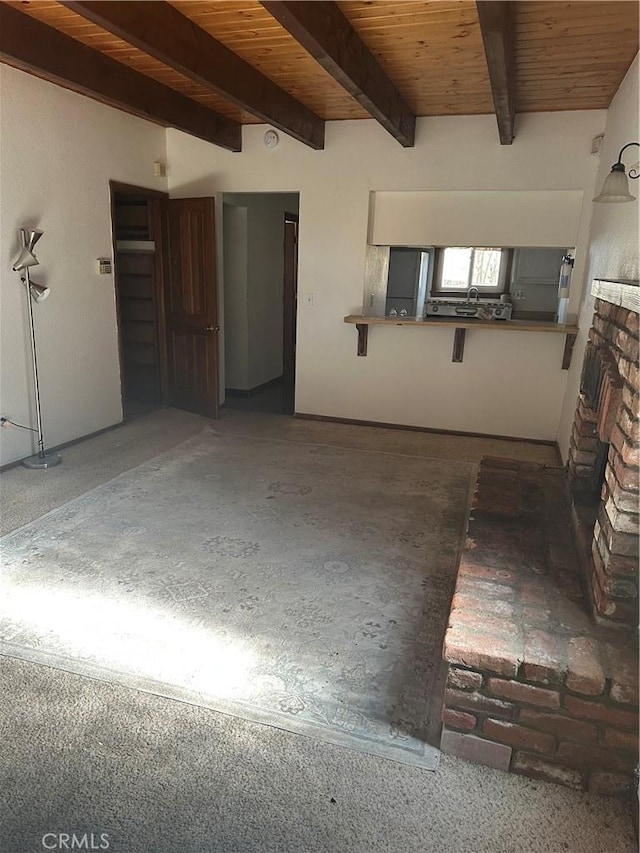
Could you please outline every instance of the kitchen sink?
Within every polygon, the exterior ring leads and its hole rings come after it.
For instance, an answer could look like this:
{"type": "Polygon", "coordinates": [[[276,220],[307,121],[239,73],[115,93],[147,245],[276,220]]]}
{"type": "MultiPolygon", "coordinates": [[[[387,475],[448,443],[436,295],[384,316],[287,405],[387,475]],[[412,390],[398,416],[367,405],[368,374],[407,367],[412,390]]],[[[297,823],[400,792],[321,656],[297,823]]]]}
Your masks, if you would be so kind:
{"type": "Polygon", "coordinates": [[[512,311],[511,303],[494,300],[439,299],[435,298],[426,301],[426,316],[458,317],[462,319],[510,319],[512,311]]]}

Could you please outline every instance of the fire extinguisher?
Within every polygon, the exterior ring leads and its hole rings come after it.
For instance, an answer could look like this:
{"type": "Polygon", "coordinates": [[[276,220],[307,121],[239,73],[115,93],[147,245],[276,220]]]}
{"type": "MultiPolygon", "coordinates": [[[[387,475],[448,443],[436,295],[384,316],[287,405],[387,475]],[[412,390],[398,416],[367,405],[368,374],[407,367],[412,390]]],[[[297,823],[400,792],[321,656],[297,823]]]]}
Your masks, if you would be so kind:
{"type": "Polygon", "coordinates": [[[560,271],[558,294],[558,298],[568,298],[570,290],[572,270],[574,265],[574,257],[568,252],[563,256],[560,271]]]}

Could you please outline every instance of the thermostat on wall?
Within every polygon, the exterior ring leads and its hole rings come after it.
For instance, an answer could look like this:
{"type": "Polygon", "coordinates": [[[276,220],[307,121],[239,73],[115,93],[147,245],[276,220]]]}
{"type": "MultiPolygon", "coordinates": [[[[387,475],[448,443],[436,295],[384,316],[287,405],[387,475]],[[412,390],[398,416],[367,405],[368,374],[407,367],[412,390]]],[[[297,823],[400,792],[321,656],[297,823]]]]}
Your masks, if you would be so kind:
{"type": "Polygon", "coordinates": [[[102,275],[106,275],[111,274],[112,270],[112,262],[110,258],[98,258],[96,261],[96,270],[98,274],[102,275]]]}

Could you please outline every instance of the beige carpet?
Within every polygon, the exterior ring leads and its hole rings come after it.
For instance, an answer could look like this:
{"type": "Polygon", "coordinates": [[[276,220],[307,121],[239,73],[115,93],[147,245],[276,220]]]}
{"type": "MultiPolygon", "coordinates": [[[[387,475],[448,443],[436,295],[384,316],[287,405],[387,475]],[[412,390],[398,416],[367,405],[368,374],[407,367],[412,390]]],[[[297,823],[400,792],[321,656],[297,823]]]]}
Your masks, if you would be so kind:
{"type": "MultiPolygon", "coordinates": [[[[210,421],[202,417],[172,409],[160,409],[89,439],[72,444],[62,450],[63,464],[46,472],[30,472],[18,466],[5,470],[0,476],[2,495],[2,512],[0,516],[0,535],[9,532],[75,497],[195,435],[210,421]]],[[[224,433],[365,450],[380,450],[443,460],[478,463],[484,455],[501,456],[553,465],[561,464],[555,447],[525,442],[369,427],[308,420],[268,414],[239,412],[223,408],[220,420],[215,422],[215,428],[224,433]]]]}
{"type": "Polygon", "coordinates": [[[43,853],[42,836],[47,832],[108,833],[111,853],[633,853],[637,851],[627,805],[474,765],[444,755],[435,773],[197,707],[17,660],[0,658],[0,799],[0,850],[4,853],[43,853]]]}
{"type": "MultiPolygon", "coordinates": [[[[115,853],[630,853],[637,850],[628,805],[468,764],[444,755],[436,773],[317,741],[220,713],[5,656],[0,659],[0,850],[4,853],[41,853],[44,832],[108,832],[115,853]]],[[[10,531],[200,432],[204,419],[171,410],[161,411],[64,450],[64,465],[40,474],[16,467],[2,474],[2,530],[10,531]]],[[[477,462],[482,455],[500,455],[552,463],[557,459],[552,448],[531,444],[316,423],[224,412],[216,427],[231,433],[366,448],[394,448],[412,455],[477,462]]]]}
{"type": "Polygon", "coordinates": [[[438,760],[437,742],[427,742],[439,730],[441,651],[465,522],[471,465],[384,452],[232,436],[205,427],[200,434],[2,539],[4,568],[0,580],[0,652],[136,687],[434,770],[438,760]]]}

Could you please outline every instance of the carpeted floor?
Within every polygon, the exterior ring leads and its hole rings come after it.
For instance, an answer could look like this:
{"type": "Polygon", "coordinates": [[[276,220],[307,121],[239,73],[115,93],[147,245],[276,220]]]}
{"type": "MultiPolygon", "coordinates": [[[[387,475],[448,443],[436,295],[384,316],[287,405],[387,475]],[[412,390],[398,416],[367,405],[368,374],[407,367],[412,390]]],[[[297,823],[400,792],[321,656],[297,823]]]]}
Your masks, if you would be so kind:
{"type": "Polygon", "coordinates": [[[0,765],[0,850],[4,853],[42,853],[44,833],[108,833],[110,853],[635,853],[635,844],[627,805],[473,765],[445,755],[435,773],[197,707],[9,658],[0,659],[0,736],[3,744],[0,765]]]}
{"type": "MultiPolygon", "coordinates": [[[[387,760],[206,709],[13,658],[0,658],[0,850],[4,853],[42,852],[44,832],[109,833],[110,850],[122,853],[408,853],[627,853],[637,849],[627,805],[475,766],[444,755],[436,772],[387,760]]],[[[10,531],[201,431],[203,420],[176,412],[159,412],[64,450],[64,465],[40,474],[17,468],[3,473],[3,528],[10,531]]],[[[316,423],[230,412],[215,427],[224,432],[363,449],[380,447],[417,456],[477,462],[483,453],[554,462],[553,449],[533,445],[316,423]]]]}
{"type": "MultiPolygon", "coordinates": [[[[160,409],[91,438],[62,449],[63,464],[44,472],[30,472],[19,466],[10,468],[1,473],[2,509],[0,516],[0,534],[4,535],[53,509],[191,437],[211,422],[202,417],[172,409],[160,409]]],[[[561,464],[555,447],[526,442],[370,427],[310,420],[260,413],[248,413],[222,408],[220,420],[215,422],[216,430],[229,434],[367,450],[379,450],[435,459],[477,463],[486,455],[540,462],[551,465],[561,464]]]]}
{"type": "Polygon", "coordinates": [[[226,435],[206,427],[202,433],[2,539],[4,569],[0,581],[0,652],[123,683],[392,758],[436,768],[438,741],[428,746],[428,732],[439,730],[441,650],[466,516],[471,464],[384,453],[226,435]]]}

